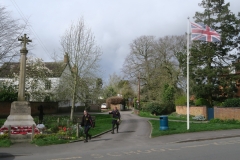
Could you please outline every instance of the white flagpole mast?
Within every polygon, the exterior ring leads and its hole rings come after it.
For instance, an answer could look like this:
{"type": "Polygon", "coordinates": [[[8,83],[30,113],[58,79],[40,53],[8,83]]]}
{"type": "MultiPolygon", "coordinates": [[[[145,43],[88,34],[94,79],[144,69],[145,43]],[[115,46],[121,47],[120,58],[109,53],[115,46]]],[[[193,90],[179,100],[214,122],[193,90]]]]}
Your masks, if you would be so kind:
{"type": "Polygon", "coordinates": [[[189,55],[190,57],[189,48],[189,18],[188,16],[187,27],[187,130],[189,130],[189,55]]]}

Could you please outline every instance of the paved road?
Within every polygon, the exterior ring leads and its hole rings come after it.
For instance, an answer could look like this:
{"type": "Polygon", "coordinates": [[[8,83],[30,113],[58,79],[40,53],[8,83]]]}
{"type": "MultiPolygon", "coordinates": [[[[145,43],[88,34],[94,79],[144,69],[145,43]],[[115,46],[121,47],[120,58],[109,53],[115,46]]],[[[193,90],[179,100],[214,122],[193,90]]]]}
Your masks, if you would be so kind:
{"type": "MultiPolygon", "coordinates": [[[[206,132],[181,134],[157,137],[158,138],[149,138],[151,131],[151,127],[146,118],[142,118],[128,112],[121,112],[122,116],[122,123],[120,126],[119,133],[115,134],[108,133],[93,139],[87,143],[83,143],[82,141],[68,144],[56,145],[40,147],[26,143],[21,143],[15,144],[9,148],[0,148],[0,158],[11,160],[11,159],[22,160],[46,160],[82,159],[123,159],[127,158],[134,159],[138,158],[139,159],[159,159],[160,154],[165,160],[172,156],[172,159],[182,159],[187,158],[186,152],[190,151],[196,155],[195,158],[200,155],[196,148],[202,149],[206,147],[212,149],[213,145],[217,149],[221,150],[222,144],[229,144],[229,140],[233,144],[229,146],[239,148],[240,141],[238,137],[240,136],[240,130],[206,132]],[[216,139],[211,141],[195,141],[196,140],[205,140],[207,139],[216,139]],[[177,155],[181,153],[181,158],[177,155]],[[228,138],[230,139],[218,139],[221,138],[228,138]],[[193,141],[195,142],[185,142],[187,141],[193,141]]],[[[233,154],[237,153],[236,149],[231,149],[231,153],[233,154]]],[[[220,153],[224,155],[224,152],[220,153]]]]}

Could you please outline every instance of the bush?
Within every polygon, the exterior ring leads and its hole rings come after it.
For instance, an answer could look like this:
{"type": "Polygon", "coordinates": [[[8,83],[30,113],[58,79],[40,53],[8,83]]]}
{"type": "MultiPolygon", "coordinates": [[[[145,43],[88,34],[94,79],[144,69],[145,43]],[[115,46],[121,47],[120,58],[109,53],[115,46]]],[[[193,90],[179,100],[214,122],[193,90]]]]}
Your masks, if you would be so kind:
{"type": "Polygon", "coordinates": [[[54,123],[50,125],[51,130],[53,133],[57,133],[59,130],[59,128],[57,124],[55,123],[54,123]]]}
{"type": "Polygon", "coordinates": [[[125,101],[124,100],[122,97],[114,96],[116,97],[111,97],[106,100],[107,103],[112,104],[124,104],[125,101]]]}
{"type": "Polygon", "coordinates": [[[47,134],[35,134],[34,137],[34,139],[42,139],[48,136],[47,134]]]}
{"type": "Polygon", "coordinates": [[[149,112],[152,114],[160,115],[163,114],[168,114],[172,113],[175,109],[175,105],[170,103],[168,104],[161,104],[157,102],[146,102],[148,103],[143,103],[142,106],[142,111],[149,112]]]}
{"type": "Polygon", "coordinates": [[[213,106],[222,106],[223,104],[223,102],[218,101],[214,101],[213,104],[213,106]]]}
{"type": "Polygon", "coordinates": [[[4,134],[0,135],[0,140],[9,139],[9,138],[8,134],[4,134]]]}
{"type": "Polygon", "coordinates": [[[18,94],[14,89],[13,86],[9,86],[3,85],[0,89],[0,101],[7,101],[12,102],[17,100],[18,94]]]}
{"type": "Polygon", "coordinates": [[[233,98],[231,99],[226,99],[224,103],[223,102],[223,107],[240,107],[240,98],[233,98]]]}
{"type": "Polygon", "coordinates": [[[195,100],[195,105],[198,106],[204,106],[204,105],[208,106],[209,104],[207,100],[203,98],[200,98],[195,100]]]}
{"type": "Polygon", "coordinates": [[[186,96],[182,96],[178,98],[175,100],[175,105],[179,106],[183,106],[187,105],[187,97],[186,96]]]}

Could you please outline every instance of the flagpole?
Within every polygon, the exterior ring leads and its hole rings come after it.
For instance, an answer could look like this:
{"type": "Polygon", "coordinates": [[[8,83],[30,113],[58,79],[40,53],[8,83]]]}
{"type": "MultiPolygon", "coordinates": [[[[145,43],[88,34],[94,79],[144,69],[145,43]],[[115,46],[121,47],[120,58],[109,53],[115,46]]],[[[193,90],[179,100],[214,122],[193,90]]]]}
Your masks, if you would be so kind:
{"type": "Polygon", "coordinates": [[[189,18],[188,16],[187,27],[187,130],[189,130],[189,54],[190,56],[189,51],[189,18]]]}

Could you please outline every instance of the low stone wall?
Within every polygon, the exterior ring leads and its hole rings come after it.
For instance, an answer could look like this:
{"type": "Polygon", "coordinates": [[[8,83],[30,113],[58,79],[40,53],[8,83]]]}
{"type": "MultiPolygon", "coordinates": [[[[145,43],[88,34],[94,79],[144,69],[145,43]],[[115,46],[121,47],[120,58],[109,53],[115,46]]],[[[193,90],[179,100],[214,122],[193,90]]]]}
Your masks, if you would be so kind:
{"type": "Polygon", "coordinates": [[[215,120],[216,118],[224,120],[227,119],[231,119],[240,120],[240,107],[227,107],[229,108],[223,107],[214,107],[214,116],[215,120]]]}
{"type": "MultiPolygon", "coordinates": [[[[203,115],[206,119],[207,117],[207,107],[205,106],[190,106],[189,109],[189,114],[194,116],[201,115],[203,115]]],[[[176,113],[179,114],[186,115],[187,113],[187,106],[176,106],[176,113]]]]}

